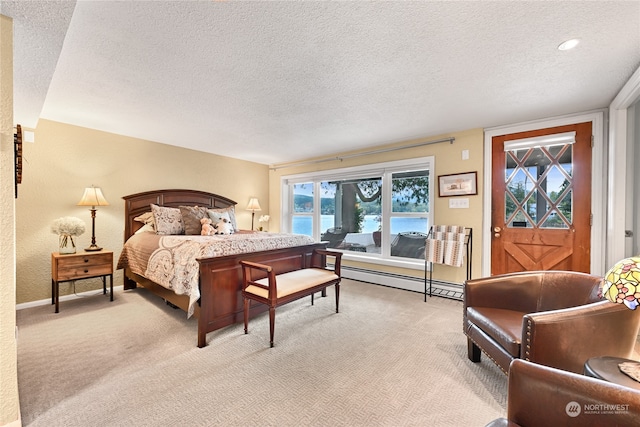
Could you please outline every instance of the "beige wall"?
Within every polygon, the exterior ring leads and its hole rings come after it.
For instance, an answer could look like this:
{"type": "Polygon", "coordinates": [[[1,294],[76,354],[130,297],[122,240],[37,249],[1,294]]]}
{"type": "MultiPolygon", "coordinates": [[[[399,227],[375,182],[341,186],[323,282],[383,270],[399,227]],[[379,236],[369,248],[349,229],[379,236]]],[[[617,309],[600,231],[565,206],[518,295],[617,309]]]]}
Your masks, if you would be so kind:
{"type": "MultiPolygon", "coordinates": [[[[435,200],[434,224],[451,225],[462,225],[473,228],[473,277],[479,277],[481,270],[481,258],[480,249],[482,245],[481,234],[482,216],[483,148],[483,129],[475,129],[444,135],[434,136],[376,148],[377,149],[415,145],[419,142],[437,140],[442,138],[455,137],[455,142],[452,144],[445,142],[383,153],[349,158],[341,161],[337,160],[286,168],[271,170],[269,187],[270,203],[272,207],[281,206],[281,180],[282,176],[349,167],[382,162],[429,156],[435,156],[435,167],[434,176],[458,173],[477,171],[478,195],[468,196],[469,209],[449,209],[449,198],[437,198],[437,179],[433,180],[435,200]],[[462,160],[462,150],[469,150],[469,160],[462,160]]],[[[441,265],[435,265],[433,279],[460,283],[466,279],[466,269],[441,265]]],[[[422,271],[370,265],[351,261],[344,264],[418,277],[424,275],[422,271]]],[[[274,230],[279,226],[281,218],[278,210],[272,209],[271,213],[270,229],[274,230]]]]}
{"type": "MultiPolygon", "coordinates": [[[[268,166],[258,164],[118,135],[41,119],[35,132],[35,143],[26,143],[24,149],[25,161],[23,179],[16,204],[17,222],[17,302],[21,303],[50,299],[50,254],[58,249],[58,238],[50,229],[52,222],[61,216],[75,216],[85,221],[87,231],[78,238],[78,247],[83,248],[89,246],[91,238],[91,221],[89,208],[76,206],[82,195],[85,187],[93,185],[101,188],[110,205],[98,208],[96,218],[96,239],[99,246],[113,251],[116,261],[123,245],[124,216],[123,196],[149,190],[186,188],[213,192],[236,200],[238,224],[240,228],[250,229],[251,214],[245,210],[249,197],[258,197],[264,210],[268,212],[268,166]]],[[[100,279],[90,279],[76,282],[76,292],[82,292],[102,286],[100,279]]],[[[73,293],[72,283],[64,283],[60,285],[60,295],[73,293]]],[[[115,285],[122,285],[122,271],[116,271],[115,285]]]]}
{"type": "Polygon", "coordinates": [[[15,334],[16,319],[15,308],[15,236],[14,183],[13,116],[13,25],[10,18],[0,15],[0,181],[0,371],[0,425],[20,425],[17,377],[17,350],[15,334]]]}

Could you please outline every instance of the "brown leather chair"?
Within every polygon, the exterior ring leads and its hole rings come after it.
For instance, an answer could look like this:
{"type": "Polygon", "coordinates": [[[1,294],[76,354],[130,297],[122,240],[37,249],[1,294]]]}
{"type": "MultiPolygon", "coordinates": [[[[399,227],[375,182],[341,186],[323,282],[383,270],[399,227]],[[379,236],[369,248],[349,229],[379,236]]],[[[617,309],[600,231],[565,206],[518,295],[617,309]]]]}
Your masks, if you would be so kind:
{"type": "Polygon", "coordinates": [[[633,351],[640,325],[640,314],[628,309],[624,306],[604,300],[598,295],[602,278],[583,273],[564,271],[535,271],[500,275],[466,281],[464,285],[464,307],[463,315],[464,331],[468,340],[468,358],[474,362],[480,362],[481,350],[506,373],[512,360],[518,358],[576,373],[582,373],[585,361],[592,357],[609,356],[629,358],[633,351]]]}
{"type": "Polygon", "coordinates": [[[577,426],[581,427],[622,426],[637,426],[640,419],[640,391],[604,381],[516,359],[511,364],[508,382],[507,418],[496,419],[485,427],[527,426],[577,426]]]}

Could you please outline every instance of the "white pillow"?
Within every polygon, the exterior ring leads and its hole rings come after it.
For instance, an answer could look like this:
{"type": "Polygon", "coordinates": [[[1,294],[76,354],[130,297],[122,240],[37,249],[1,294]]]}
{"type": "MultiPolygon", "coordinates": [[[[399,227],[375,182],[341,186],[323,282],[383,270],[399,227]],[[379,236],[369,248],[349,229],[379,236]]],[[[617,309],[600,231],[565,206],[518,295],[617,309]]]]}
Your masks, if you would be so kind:
{"type": "Polygon", "coordinates": [[[234,206],[228,206],[230,207],[219,209],[209,209],[208,214],[214,224],[218,222],[222,218],[227,218],[232,225],[234,231],[239,231],[237,226],[235,214],[235,210],[234,206]],[[226,212],[227,216],[216,216],[219,214],[224,215],[226,212]]]}
{"type": "Polygon", "coordinates": [[[154,233],[156,232],[153,226],[153,224],[149,223],[145,224],[140,228],[133,234],[137,234],[145,232],[150,232],[154,233]]]}

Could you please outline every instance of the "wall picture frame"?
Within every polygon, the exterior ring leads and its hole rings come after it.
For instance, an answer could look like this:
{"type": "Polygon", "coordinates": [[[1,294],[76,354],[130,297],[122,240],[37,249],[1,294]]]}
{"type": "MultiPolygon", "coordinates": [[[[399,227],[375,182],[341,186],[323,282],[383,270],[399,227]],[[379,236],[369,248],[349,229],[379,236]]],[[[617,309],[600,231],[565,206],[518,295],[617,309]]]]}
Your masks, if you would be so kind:
{"type": "Polygon", "coordinates": [[[438,178],[438,183],[439,197],[447,197],[467,195],[477,195],[477,172],[466,172],[457,174],[439,175],[438,178]]]}

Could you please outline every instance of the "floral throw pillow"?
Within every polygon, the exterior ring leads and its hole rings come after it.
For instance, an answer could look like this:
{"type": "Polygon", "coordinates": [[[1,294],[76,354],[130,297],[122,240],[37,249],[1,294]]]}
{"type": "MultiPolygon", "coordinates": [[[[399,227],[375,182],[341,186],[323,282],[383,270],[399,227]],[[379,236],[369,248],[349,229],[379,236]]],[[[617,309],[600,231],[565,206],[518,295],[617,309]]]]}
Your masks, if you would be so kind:
{"type": "Polygon", "coordinates": [[[181,213],[179,208],[164,207],[152,204],[151,207],[155,223],[156,233],[160,235],[177,235],[184,234],[185,231],[181,213]]]}

